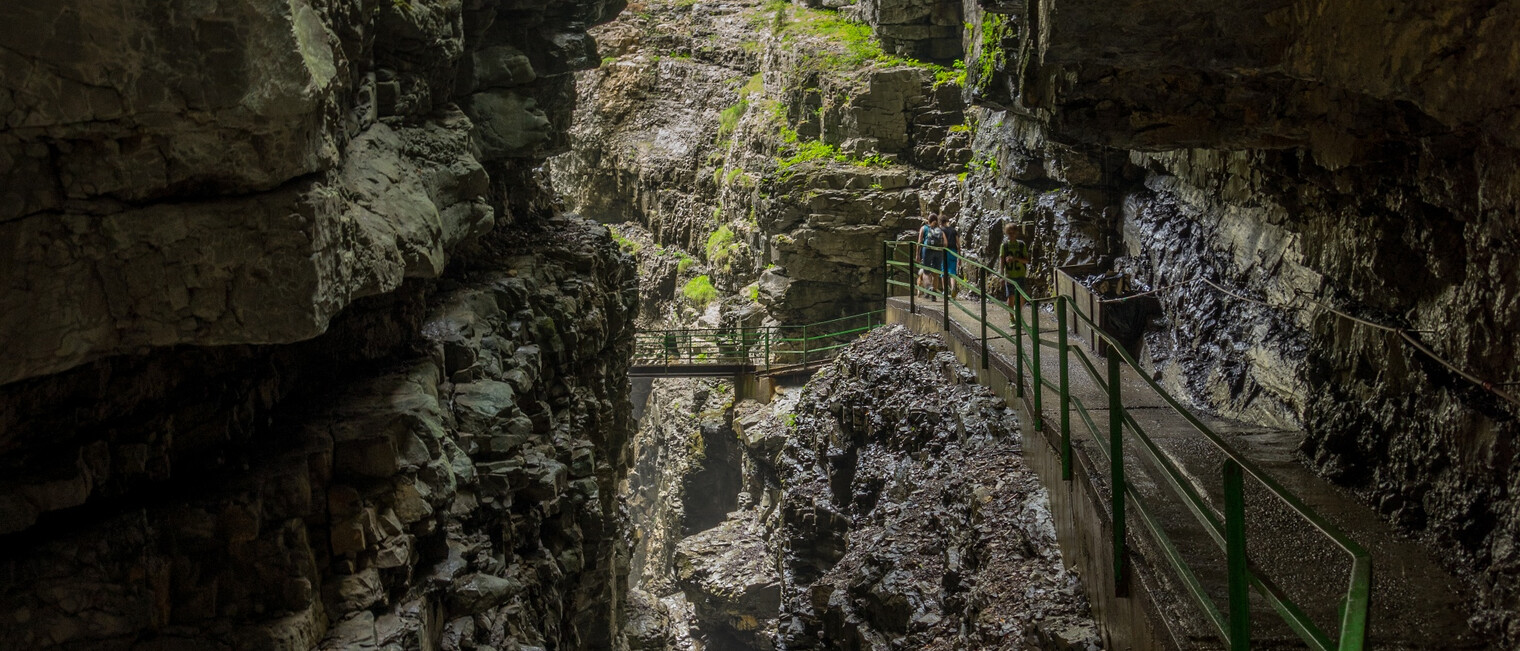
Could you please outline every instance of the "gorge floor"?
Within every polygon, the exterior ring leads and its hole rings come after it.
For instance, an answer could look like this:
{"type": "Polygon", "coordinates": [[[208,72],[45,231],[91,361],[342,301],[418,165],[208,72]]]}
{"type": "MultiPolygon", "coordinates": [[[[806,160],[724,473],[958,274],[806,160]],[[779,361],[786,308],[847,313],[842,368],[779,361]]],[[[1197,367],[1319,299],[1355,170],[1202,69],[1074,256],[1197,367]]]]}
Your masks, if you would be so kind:
{"type": "Polygon", "coordinates": [[[731,389],[712,381],[662,381],[654,388],[634,443],[639,462],[625,489],[640,538],[632,586],[651,593],[643,602],[655,612],[640,621],[667,624],[666,630],[644,630],[639,648],[776,649],[842,648],[1009,649],[1098,649],[1097,629],[1090,616],[1079,578],[1064,566],[1040,479],[1023,464],[1017,418],[1004,402],[985,389],[934,339],[889,327],[853,344],[802,388],[784,392],[769,405],[731,399],[731,389]],[[733,510],[715,527],[675,536],[687,498],[716,488],[695,478],[732,472],[723,468],[740,469],[733,510]],[[649,455],[667,455],[654,477],[644,473],[649,455]],[[686,432],[686,445],[677,452],[670,447],[672,429],[686,432]],[[718,440],[736,441],[736,456],[718,440]],[[694,606],[683,617],[681,602],[694,606]]]}

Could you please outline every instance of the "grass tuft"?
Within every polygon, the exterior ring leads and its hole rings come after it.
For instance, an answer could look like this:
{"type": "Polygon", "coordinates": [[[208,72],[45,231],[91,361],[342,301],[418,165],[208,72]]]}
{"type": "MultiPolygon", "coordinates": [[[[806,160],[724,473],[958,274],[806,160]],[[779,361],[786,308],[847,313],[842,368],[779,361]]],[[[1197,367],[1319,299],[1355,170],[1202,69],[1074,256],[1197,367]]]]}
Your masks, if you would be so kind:
{"type": "Polygon", "coordinates": [[[706,274],[694,278],[682,288],[682,296],[699,307],[704,307],[717,298],[717,291],[706,274]]]}

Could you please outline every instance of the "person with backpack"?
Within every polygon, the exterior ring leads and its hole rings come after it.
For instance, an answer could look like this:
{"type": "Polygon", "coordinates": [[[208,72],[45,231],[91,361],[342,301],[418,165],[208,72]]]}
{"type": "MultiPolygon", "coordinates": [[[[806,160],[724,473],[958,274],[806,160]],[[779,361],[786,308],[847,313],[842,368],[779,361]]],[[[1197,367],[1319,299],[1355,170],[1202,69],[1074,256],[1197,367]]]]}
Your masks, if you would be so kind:
{"type": "Polygon", "coordinates": [[[677,344],[677,336],[672,332],[667,332],[662,339],[665,357],[664,362],[668,364],[673,357],[679,362],[680,354],[677,344]]]}
{"type": "Polygon", "coordinates": [[[1011,222],[1004,225],[1004,240],[999,249],[999,258],[1003,275],[1009,279],[1005,284],[1005,299],[1008,305],[1016,309],[1022,309],[1023,300],[1016,288],[1021,288],[1027,293],[1027,277],[1030,258],[1029,246],[1024,240],[1017,224],[1011,222]]]}
{"type": "Polygon", "coordinates": [[[940,221],[945,240],[945,246],[948,250],[945,262],[946,277],[950,284],[946,289],[946,293],[952,298],[957,296],[960,285],[957,281],[959,274],[958,263],[961,253],[961,249],[958,231],[955,227],[953,218],[941,216],[940,221]]]}
{"type": "MultiPolygon", "coordinates": [[[[944,232],[939,226],[938,215],[930,214],[919,232],[919,251],[920,273],[919,286],[932,291],[939,292],[939,277],[944,268],[945,260],[944,251],[934,247],[942,247],[946,244],[944,232]]],[[[937,299],[926,291],[925,295],[932,301],[937,299]]]]}

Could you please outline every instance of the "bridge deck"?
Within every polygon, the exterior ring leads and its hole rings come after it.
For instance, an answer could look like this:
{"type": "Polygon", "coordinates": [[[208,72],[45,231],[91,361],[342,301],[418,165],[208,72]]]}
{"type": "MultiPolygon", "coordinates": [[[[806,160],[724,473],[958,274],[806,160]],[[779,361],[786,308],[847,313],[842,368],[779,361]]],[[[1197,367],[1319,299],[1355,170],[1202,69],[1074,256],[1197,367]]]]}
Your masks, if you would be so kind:
{"type": "MultiPolygon", "coordinates": [[[[1490,646],[1467,625],[1469,587],[1444,570],[1422,543],[1396,531],[1350,492],[1328,482],[1301,463],[1295,453],[1303,432],[1262,427],[1216,418],[1205,418],[1211,427],[1315,510],[1369,550],[1372,556],[1373,587],[1367,642],[1372,649],[1481,649],[1490,646]]],[[[1301,519],[1248,481],[1246,497],[1250,558],[1293,597],[1320,627],[1334,635],[1338,629],[1337,607],[1345,589],[1348,561],[1301,519]]],[[[1124,366],[1121,384],[1127,409],[1214,508],[1222,511],[1223,497],[1219,479],[1224,455],[1158,398],[1131,368],[1124,366]]],[[[1223,553],[1139,452],[1126,443],[1126,474],[1219,605],[1227,602],[1223,553]]],[[[1157,596],[1183,649],[1223,648],[1221,642],[1179,583],[1170,597],[1157,596]]],[[[1252,636],[1255,648],[1304,648],[1303,643],[1253,591],[1252,636]]],[[[1073,446],[1079,456],[1099,460],[1102,470],[1089,475],[1102,492],[1107,490],[1107,446],[1090,432],[1074,410],[1071,421],[1073,446]]],[[[1106,393],[1083,371],[1074,367],[1069,374],[1072,395],[1083,402],[1100,428],[1107,422],[1106,393]]],[[[953,308],[950,333],[967,348],[980,351],[980,322],[953,308]]],[[[998,339],[989,342],[990,366],[1011,377],[1015,356],[1012,344],[998,339]]],[[[919,326],[941,323],[943,303],[918,301],[919,326]]],[[[1058,395],[1047,387],[1042,397],[1047,428],[1058,427],[1058,395]]],[[[1042,351],[1041,368],[1047,378],[1056,378],[1059,359],[1052,348],[1042,351]]],[[[1042,339],[1055,339],[1055,318],[1048,312],[1041,315],[1042,339]]],[[[1162,575],[1172,572],[1161,559],[1137,559],[1162,575]]],[[[899,313],[908,311],[907,298],[892,298],[888,306],[899,313]]],[[[1132,537],[1144,531],[1132,512],[1127,519],[1132,537]]],[[[988,314],[1006,315],[1000,308],[989,306],[988,314]]]]}
{"type": "Polygon", "coordinates": [[[729,377],[756,373],[757,367],[751,364],[715,363],[698,363],[678,364],[636,364],[630,367],[630,377],[729,377]]]}

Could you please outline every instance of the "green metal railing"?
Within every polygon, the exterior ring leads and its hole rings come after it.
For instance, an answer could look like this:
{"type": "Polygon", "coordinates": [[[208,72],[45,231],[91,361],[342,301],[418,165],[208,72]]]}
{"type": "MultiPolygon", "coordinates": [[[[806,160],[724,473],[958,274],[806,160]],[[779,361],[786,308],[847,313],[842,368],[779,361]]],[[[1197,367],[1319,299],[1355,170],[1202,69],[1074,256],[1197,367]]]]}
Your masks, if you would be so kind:
{"type": "Polygon", "coordinates": [[[634,364],[651,366],[670,365],[727,365],[750,366],[764,371],[816,364],[831,359],[837,351],[855,340],[863,333],[883,325],[884,311],[878,310],[809,324],[754,327],[692,328],[641,331],[635,334],[634,364]]]}
{"type": "Polygon", "coordinates": [[[948,331],[952,306],[975,319],[980,326],[980,366],[988,369],[988,342],[1001,338],[1015,348],[1015,395],[1024,399],[1026,362],[1033,388],[1032,403],[1036,430],[1044,430],[1042,388],[1050,388],[1058,397],[1062,479],[1072,478],[1071,416],[1073,408],[1109,459],[1113,528],[1113,569],[1118,595],[1126,595],[1126,510],[1129,506],[1156,541],[1165,559],[1232,651],[1250,648],[1250,590],[1254,588],[1308,646],[1319,651],[1359,651],[1365,647],[1372,566],[1369,553],[1239,452],[1145,373],[1123,346],[1064,296],[1033,298],[1019,285],[1010,285],[1018,301],[1032,305],[1027,323],[1023,311],[990,296],[988,283],[1007,284],[1010,279],[983,264],[946,249],[905,241],[888,241],[883,245],[884,294],[890,298],[897,287],[908,289],[910,310],[916,312],[919,292],[946,303],[941,311],[942,325],[948,331]],[[1340,625],[1336,639],[1325,632],[1251,561],[1245,521],[1244,478],[1253,479],[1352,559],[1347,590],[1339,605],[1340,625]],[[1224,500],[1222,516],[1204,500],[1200,491],[1124,408],[1120,377],[1121,364],[1128,365],[1165,402],[1225,456],[1221,478],[1224,500]],[[1137,447],[1226,555],[1227,609],[1222,613],[1133,485],[1125,479],[1124,448],[1126,429],[1137,447]],[[1100,428],[1085,405],[1071,393],[1069,371],[1073,358],[1107,396],[1108,427],[1100,428]],[[964,276],[950,275],[937,268],[929,272],[940,279],[941,291],[920,287],[915,282],[923,268],[919,253],[933,249],[956,258],[964,276]],[[1106,369],[1101,370],[1083,347],[1068,343],[1069,317],[1089,325],[1105,343],[1106,369]],[[1041,305],[1053,303],[1056,322],[1055,342],[1040,337],[1041,305]],[[1043,377],[1040,352],[1044,348],[1054,348],[1059,356],[1057,381],[1043,377]],[[987,316],[988,304],[995,305],[1012,320],[1012,333],[995,326],[987,316]],[[976,302],[972,308],[956,298],[962,292],[976,302]],[[893,276],[906,274],[907,282],[893,276]]]}

